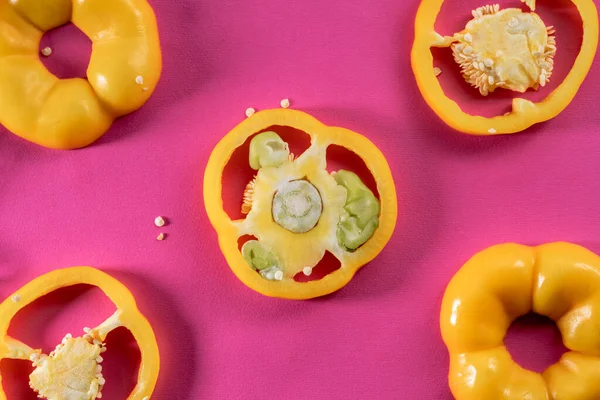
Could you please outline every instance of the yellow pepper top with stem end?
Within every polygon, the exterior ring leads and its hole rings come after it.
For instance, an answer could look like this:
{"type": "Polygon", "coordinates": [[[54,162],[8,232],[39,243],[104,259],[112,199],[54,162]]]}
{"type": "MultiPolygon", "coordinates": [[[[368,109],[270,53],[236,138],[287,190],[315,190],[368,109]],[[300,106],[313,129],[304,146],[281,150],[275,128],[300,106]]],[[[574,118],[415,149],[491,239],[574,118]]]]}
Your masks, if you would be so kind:
{"type": "Polygon", "coordinates": [[[0,123],[17,135],[27,140],[49,148],[72,149],[84,147],[94,142],[108,130],[115,118],[133,112],[142,106],[152,94],[160,77],[162,66],[162,59],[155,15],[147,0],[50,0],[42,2],[33,0],[0,0],[0,123]],[[87,72],[87,78],[59,79],[49,72],[39,59],[39,44],[44,32],[62,25],[71,21],[92,40],[92,53],[87,72]]]}
{"type": "Polygon", "coordinates": [[[449,386],[456,400],[504,399],[557,400],[592,400],[600,398],[600,257],[581,247],[570,243],[551,243],[535,247],[513,244],[504,244],[491,247],[473,256],[453,277],[443,297],[440,318],[442,336],[450,355],[449,386]],[[559,361],[540,374],[523,368],[513,361],[504,344],[504,337],[513,320],[532,311],[553,319],[562,333],[564,345],[571,351],[564,354],[559,361]]]}
{"type": "Polygon", "coordinates": [[[217,232],[220,247],[231,269],[242,282],[257,292],[268,296],[292,299],[307,299],[325,295],[341,288],[348,283],[359,268],[377,256],[389,240],[395,227],[397,216],[397,203],[395,187],[391,172],[383,154],[365,137],[343,128],[326,126],[308,114],[291,109],[274,109],[259,112],[245,120],[224,137],[217,145],[210,156],[204,177],[204,203],[211,223],[217,232]],[[248,138],[273,126],[288,126],[304,132],[311,136],[311,147],[298,158],[277,168],[269,167],[261,168],[257,176],[256,191],[264,194],[254,201],[251,213],[246,220],[232,221],[224,210],[222,196],[223,188],[222,173],[235,150],[244,144],[248,138]],[[326,150],[329,145],[339,145],[357,154],[364,162],[376,181],[381,205],[379,226],[368,240],[354,252],[344,251],[338,243],[335,230],[339,216],[336,211],[343,212],[346,188],[337,185],[333,177],[326,172],[326,150]],[[273,185],[269,183],[305,178],[319,189],[323,204],[323,212],[320,220],[314,229],[305,233],[293,233],[276,223],[270,215],[273,185]],[[238,239],[245,235],[254,235],[272,247],[281,250],[279,255],[288,266],[282,280],[267,280],[249,266],[238,247],[238,239]],[[340,268],[319,280],[296,282],[293,278],[295,273],[302,270],[302,265],[317,262],[325,253],[324,242],[328,250],[342,263],[340,268]],[[314,244],[320,251],[306,251],[314,244]]]}
{"type": "MultiPolygon", "coordinates": [[[[7,333],[10,323],[18,312],[39,298],[51,292],[61,288],[82,284],[91,285],[100,288],[117,307],[117,311],[100,326],[91,330],[88,334],[92,338],[103,342],[110,331],[122,326],[130,330],[140,349],[141,361],[136,385],[128,397],[129,400],[143,400],[149,397],[152,393],[156,384],[160,367],[160,360],[158,347],[152,327],[138,309],[134,298],[127,288],[117,280],[105,273],[90,267],[71,267],[50,272],[33,280],[14,293],[0,304],[0,359],[8,358],[29,360],[35,354],[39,355],[40,351],[35,350],[11,337],[7,333]]],[[[6,400],[6,396],[2,387],[0,375],[0,400],[6,400]]]]}
{"type": "MultiPolygon", "coordinates": [[[[581,48],[572,68],[562,83],[542,101],[537,104],[522,98],[513,99],[511,112],[506,115],[489,118],[469,114],[462,111],[459,105],[445,94],[434,71],[431,47],[448,47],[452,42],[451,38],[446,38],[436,32],[434,25],[444,0],[422,0],[415,19],[415,37],[411,54],[411,64],[420,92],[429,106],[444,122],[454,129],[464,133],[476,135],[507,134],[523,131],[535,124],[554,118],[570,104],[587,74],[594,60],[598,43],[598,14],[593,0],[571,0],[579,12],[583,23],[583,38],[581,48]]],[[[528,0],[527,3],[531,8],[535,2],[528,0]]]]}

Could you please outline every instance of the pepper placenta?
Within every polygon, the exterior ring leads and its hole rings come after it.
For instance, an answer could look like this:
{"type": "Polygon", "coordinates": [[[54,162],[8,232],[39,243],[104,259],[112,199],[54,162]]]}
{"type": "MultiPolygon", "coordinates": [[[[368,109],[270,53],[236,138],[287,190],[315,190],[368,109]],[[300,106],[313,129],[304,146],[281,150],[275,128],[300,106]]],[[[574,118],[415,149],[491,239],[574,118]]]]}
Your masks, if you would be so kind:
{"type": "Polygon", "coordinates": [[[81,148],[94,142],[108,130],[115,118],[135,111],[145,103],[153,92],[160,76],[162,63],[157,26],[154,12],[146,0],[45,0],[0,0],[0,123],[15,134],[27,140],[49,148],[64,149],[81,148]],[[93,47],[87,73],[87,78],[59,79],[47,70],[39,58],[39,45],[44,32],[65,24],[71,21],[90,38],[93,47]]]}
{"type": "MultiPolygon", "coordinates": [[[[435,73],[431,48],[452,46],[455,59],[461,66],[463,76],[484,95],[500,87],[522,92],[531,87],[545,86],[553,70],[553,57],[556,50],[552,27],[546,28],[536,14],[522,13],[520,9],[509,9],[500,11],[497,5],[481,7],[473,12],[474,19],[467,25],[467,29],[451,37],[445,37],[435,31],[434,26],[444,0],[422,0],[416,16],[414,41],[411,56],[411,64],[419,89],[425,100],[435,113],[449,126],[461,132],[477,135],[504,134],[519,132],[533,125],[553,118],[565,109],[573,99],[593,63],[598,43],[598,15],[593,0],[571,0],[580,14],[583,24],[583,38],[581,48],[571,70],[561,84],[541,102],[535,103],[522,98],[513,99],[511,112],[491,118],[469,114],[461,110],[460,106],[445,94],[435,73]],[[501,34],[506,36],[506,40],[497,40],[501,34]],[[497,49],[493,46],[505,46],[497,49]]],[[[535,0],[522,0],[533,10],[535,6],[535,0]]]]}
{"type": "Polygon", "coordinates": [[[442,303],[440,320],[442,336],[450,355],[449,387],[457,400],[501,399],[559,400],[590,400],[600,398],[600,335],[598,329],[600,325],[600,257],[581,247],[570,243],[552,243],[535,247],[513,244],[497,245],[478,253],[459,270],[448,285],[442,303]],[[513,320],[532,311],[555,321],[563,337],[563,343],[569,349],[556,364],[550,366],[541,374],[524,369],[514,361],[504,344],[506,333],[513,320]]]}
{"type": "Polygon", "coordinates": [[[328,127],[306,113],[287,109],[274,109],[256,113],[236,127],[219,142],[212,153],[205,172],[204,187],[205,206],[211,222],[218,234],[219,245],[230,267],[244,284],[264,295],[292,299],[306,299],[324,295],[339,289],[348,283],[358,269],[378,255],[393,234],[397,216],[396,192],[390,169],[383,155],[371,141],[356,133],[339,127],[328,127]],[[248,161],[257,174],[248,185],[243,197],[242,212],[247,214],[245,219],[231,220],[223,207],[223,171],[235,150],[243,145],[250,139],[248,161]],[[331,145],[341,146],[358,155],[364,162],[377,184],[377,196],[351,171],[327,171],[327,148],[331,145]],[[297,157],[290,153],[288,144],[275,131],[283,125],[304,132],[311,137],[311,146],[297,157]],[[309,275],[322,258],[328,251],[339,260],[342,267],[320,279],[301,282],[294,279],[297,274],[309,275]],[[245,236],[254,237],[238,248],[238,240],[245,236]]]}
{"type": "MultiPolygon", "coordinates": [[[[0,359],[20,359],[31,360],[35,368],[30,377],[30,385],[40,398],[57,399],[92,399],[100,398],[104,379],[101,372],[102,353],[106,350],[104,342],[110,332],[119,327],[125,327],[131,332],[139,347],[141,358],[137,383],[127,399],[134,400],[148,400],[154,389],[158,376],[160,363],[158,347],[154,333],[146,318],[140,312],[132,295],[124,285],[105,273],[90,267],[72,267],[51,272],[41,276],[28,283],[0,304],[0,359]],[[116,306],[116,312],[98,327],[92,329],[84,328],[85,335],[77,338],[68,333],[54,351],[46,355],[9,336],[7,331],[12,320],[19,311],[39,298],[57,289],[80,284],[92,285],[101,289],[116,306]]],[[[0,400],[6,400],[0,377],[0,400]]]]}

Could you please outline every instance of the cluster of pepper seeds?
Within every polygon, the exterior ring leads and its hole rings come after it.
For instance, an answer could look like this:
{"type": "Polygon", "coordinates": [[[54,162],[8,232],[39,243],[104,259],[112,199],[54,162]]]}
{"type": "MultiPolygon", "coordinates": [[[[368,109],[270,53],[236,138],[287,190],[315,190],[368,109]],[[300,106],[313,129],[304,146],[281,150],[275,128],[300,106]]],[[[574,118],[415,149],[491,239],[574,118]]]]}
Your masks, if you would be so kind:
{"type": "Polygon", "coordinates": [[[247,184],[243,194],[243,200],[241,210],[242,214],[246,215],[247,214],[251,211],[254,192],[254,189],[256,180],[256,176],[247,184]]]}
{"type": "MultiPolygon", "coordinates": [[[[454,36],[457,43],[452,44],[454,60],[461,68],[461,72],[466,81],[472,86],[479,89],[481,95],[486,96],[498,87],[523,92],[529,88],[536,89],[540,86],[545,86],[549,81],[553,70],[556,51],[555,31],[553,26],[546,27],[538,16],[532,13],[523,13],[517,9],[506,9],[501,11],[498,4],[482,6],[471,12],[474,18],[470,21],[464,31],[454,36]],[[523,36],[519,47],[507,48],[498,48],[498,35],[502,35],[508,38],[519,38],[518,33],[523,36]],[[519,76],[511,76],[510,71],[520,71],[527,70],[527,77],[519,76]],[[497,34],[490,36],[489,32],[494,28],[498,29],[497,34]],[[520,51],[524,47],[528,48],[523,54],[515,53],[520,51]],[[532,48],[533,42],[535,37],[538,45],[532,48]],[[507,65],[506,59],[510,56],[512,61],[507,65]]],[[[510,39],[506,43],[514,43],[510,39]]]]}
{"type": "Polygon", "coordinates": [[[98,338],[90,328],[84,326],[84,334],[83,338],[95,346],[99,347],[99,351],[100,353],[95,360],[97,364],[96,377],[98,381],[99,386],[98,393],[95,398],[101,398],[102,396],[101,390],[105,383],[105,380],[102,374],[102,366],[100,365],[103,361],[103,358],[100,354],[105,353],[107,349],[105,343],[98,338]]]}
{"type": "Polygon", "coordinates": [[[106,351],[106,344],[99,339],[90,328],[85,327],[83,337],[73,338],[72,334],[67,333],[54,350],[47,355],[38,350],[31,354],[30,359],[35,369],[30,376],[30,387],[37,393],[39,398],[72,398],[65,393],[82,393],[90,400],[102,398],[101,391],[105,383],[105,379],[102,373],[102,367],[103,357],[100,355],[106,351]]]}

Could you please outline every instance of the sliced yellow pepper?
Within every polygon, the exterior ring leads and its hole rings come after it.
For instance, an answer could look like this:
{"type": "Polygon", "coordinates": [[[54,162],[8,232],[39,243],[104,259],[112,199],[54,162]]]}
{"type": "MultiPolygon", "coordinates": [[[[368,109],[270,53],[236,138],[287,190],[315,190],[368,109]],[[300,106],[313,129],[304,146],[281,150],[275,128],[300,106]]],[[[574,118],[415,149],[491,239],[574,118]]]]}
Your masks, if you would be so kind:
{"type": "MultiPolygon", "coordinates": [[[[130,330],[140,349],[141,359],[137,383],[127,399],[134,400],[148,400],[154,389],[158,376],[160,364],[158,347],[152,327],[138,309],[134,298],[125,286],[109,275],[91,267],[72,267],[51,272],[41,276],[28,283],[0,304],[0,361],[5,358],[31,360],[35,368],[30,377],[30,385],[40,398],[57,399],[71,398],[91,400],[101,397],[101,391],[104,381],[101,371],[102,354],[105,350],[104,341],[110,332],[119,327],[125,327],[130,330]],[[84,328],[85,335],[77,338],[68,333],[54,351],[46,355],[9,336],[7,332],[11,321],[19,311],[39,298],[57,289],[80,284],[92,285],[101,289],[116,306],[117,311],[103,323],[94,329],[84,328]]],[[[6,400],[6,395],[2,387],[0,375],[0,400],[6,400]]]]}
{"type": "MultiPolygon", "coordinates": [[[[535,124],[554,118],[570,104],[590,69],[595,57],[598,41],[598,14],[593,0],[571,0],[580,13],[583,23],[583,39],[580,51],[571,70],[561,84],[541,102],[535,103],[522,98],[513,99],[511,112],[491,118],[471,115],[463,111],[458,104],[445,94],[434,72],[432,48],[453,46],[455,58],[461,65],[463,74],[469,83],[479,88],[484,96],[498,86],[522,92],[531,87],[544,86],[551,74],[555,47],[552,27],[548,27],[548,33],[536,30],[535,35],[524,32],[512,32],[499,41],[500,23],[509,31],[519,27],[521,22],[525,29],[544,25],[536,15],[522,14],[517,8],[499,11],[497,6],[486,6],[473,11],[474,20],[470,23],[475,27],[482,24],[477,38],[502,47],[497,54],[484,54],[480,60],[473,60],[472,48],[468,43],[477,39],[466,30],[452,37],[445,37],[436,32],[434,26],[444,0],[422,0],[416,16],[415,27],[415,37],[411,54],[411,64],[419,89],[425,100],[432,109],[446,124],[458,131],[475,135],[508,134],[522,131],[535,124]],[[529,55],[514,65],[510,65],[516,58],[507,57],[506,51],[530,53],[540,59],[533,64],[529,55]],[[542,44],[540,50],[530,48],[533,40],[542,44]],[[523,35],[523,41],[516,42],[516,33],[523,35]],[[495,76],[489,76],[480,71],[492,70],[495,76]],[[499,15],[494,20],[489,14],[499,15]],[[514,46],[506,41],[515,40],[514,46]],[[498,66],[503,69],[498,76],[498,66]],[[470,51],[463,51],[465,47],[470,51]]],[[[531,8],[535,10],[535,0],[522,0],[531,8]]]]}
{"type": "Polygon", "coordinates": [[[258,292],[268,296],[292,299],[306,299],[328,294],[341,288],[348,283],[359,268],[377,256],[391,237],[397,220],[397,204],[394,182],[388,165],[383,155],[372,142],[357,133],[338,127],[328,127],[306,113],[287,109],[274,109],[259,112],[239,124],[218,143],[211,155],[205,172],[204,187],[205,206],[211,222],[217,232],[220,247],[231,269],[244,284],[258,292]],[[231,221],[223,206],[223,171],[235,150],[257,133],[250,143],[249,163],[257,172],[255,179],[249,184],[244,197],[243,212],[248,213],[245,219],[231,221]],[[326,152],[329,145],[339,145],[357,154],[364,162],[376,181],[379,200],[351,171],[339,171],[329,174],[326,169],[326,152]],[[289,147],[276,133],[268,130],[276,126],[288,126],[304,132],[311,136],[311,146],[297,158],[289,154],[289,147]],[[322,259],[327,250],[340,261],[341,267],[321,279],[298,283],[294,278],[299,273],[310,275],[313,267],[322,259]],[[242,249],[238,249],[238,239],[246,235],[251,235],[258,239],[247,242],[242,249]]]}
{"type": "Polygon", "coordinates": [[[157,25],[154,12],[146,0],[45,0],[0,0],[0,123],[15,134],[27,140],[49,148],[70,149],[85,147],[100,138],[110,127],[114,119],[137,110],[146,102],[153,92],[161,74],[162,62],[157,25]],[[62,25],[71,21],[92,40],[92,53],[86,79],[59,79],[48,71],[39,59],[39,44],[44,32],[62,25]]]}
{"type": "Polygon", "coordinates": [[[442,336],[450,355],[449,386],[456,400],[504,399],[557,400],[592,400],[600,398],[600,257],[581,247],[570,243],[552,243],[535,247],[513,244],[497,245],[478,253],[459,270],[448,285],[443,299],[440,320],[442,336]],[[559,361],[540,374],[523,368],[513,361],[503,342],[508,329],[515,318],[533,312],[553,319],[562,333],[565,346],[571,351],[564,354],[559,361]]]}

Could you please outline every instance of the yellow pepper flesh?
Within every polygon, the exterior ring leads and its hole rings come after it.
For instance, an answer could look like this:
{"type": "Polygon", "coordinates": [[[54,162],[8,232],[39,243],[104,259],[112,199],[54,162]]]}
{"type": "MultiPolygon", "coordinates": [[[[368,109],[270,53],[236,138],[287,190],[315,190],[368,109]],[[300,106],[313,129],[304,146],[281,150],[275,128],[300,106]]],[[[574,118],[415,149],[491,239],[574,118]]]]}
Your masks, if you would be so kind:
{"type": "Polygon", "coordinates": [[[598,334],[600,305],[600,257],[577,245],[566,243],[552,243],[534,247],[512,244],[494,246],[477,254],[459,270],[448,285],[443,299],[440,320],[442,336],[450,354],[449,386],[456,400],[495,399],[591,400],[600,398],[600,338],[598,334]],[[532,311],[553,319],[562,333],[565,346],[571,351],[564,354],[559,362],[549,367],[541,374],[526,370],[513,361],[503,342],[507,331],[514,319],[532,311]]]}
{"type": "MultiPolygon", "coordinates": [[[[343,128],[326,126],[308,114],[291,109],[273,109],[259,112],[239,124],[218,143],[211,155],[205,172],[204,187],[205,206],[211,223],[217,232],[220,247],[232,271],[247,286],[264,295],[290,299],[306,299],[325,295],[341,288],[348,283],[359,268],[377,256],[389,240],[394,230],[397,217],[397,202],[394,182],[388,165],[380,150],[364,136],[343,128]],[[335,144],[346,148],[361,157],[376,181],[381,204],[380,225],[370,239],[353,253],[337,255],[342,267],[320,279],[306,282],[296,282],[291,275],[280,281],[266,280],[248,265],[238,247],[238,240],[241,236],[254,233],[242,231],[243,221],[232,221],[224,210],[222,196],[223,188],[222,175],[224,169],[235,150],[246,142],[251,136],[274,126],[290,126],[311,136],[312,149],[317,152],[320,166],[325,167],[325,151],[328,146],[335,144]]],[[[305,234],[294,234],[277,225],[270,216],[257,217],[261,228],[276,233],[277,240],[291,247],[286,257],[293,265],[313,262],[302,235],[310,242],[320,235],[321,225],[330,224],[331,188],[323,193],[323,224],[317,224],[315,229],[305,234]]],[[[297,161],[306,167],[306,172],[297,177],[307,176],[323,189],[327,189],[326,171],[317,168],[302,155],[297,161]]],[[[262,207],[263,199],[252,207],[262,207]]],[[[269,176],[280,172],[269,170],[269,176]]],[[[292,166],[283,166],[281,172],[292,166]]],[[[332,239],[336,240],[334,231],[332,239]]]]}
{"type": "Polygon", "coordinates": [[[598,43],[598,14],[593,0],[570,0],[577,8],[583,23],[583,39],[580,51],[571,70],[561,84],[541,102],[535,103],[522,98],[513,99],[511,112],[506,115],[489,118],[466,114],[456,102],[450,99],[444,92],[434,71],[431,47],[445,47],[449,45],[448,40],[436,32],[434,26],[444,0],[422,0],[416,16],[415,25],[415,37],[411,54],[411,65],[420,91],[426,102],[439,117],[452,128],[461,132],[475,135],[508,134],[522,131],[533,125],[553,118],[563,111],[572,101],[593,63],[598,43]]]}
{"type": "MultiPolygon", "coordinates": [[[[125,286],[109,275],[91,267],[74,267],[52,271],[33,280],[14,293],[0,304],[0,360],[7,358],[29,360],[34,351],[28,346],[11,337],[7,333],[11,321],[19,311],[37,299],[51,292],[61,288],[82,284],[92,285],[101,289],[112,302],[116,305],[118,318],[116,325],[125,327],[131,332],[139,347],[141,358],[137,384],[129,395],[128,400],[142,400],[149,397],[153,392],[158,376],[160,365],[160,360],[158,347],[154,333],[148,321],[138,309],[134,298],[125,286]]],[[[103,341],[110,330],[102,330],[97,332],[99,338],[103,341]]],[[[0,400],[6,400],[6,396],[2,387],[0,375],[0,400]]]]}
{"type": "Polygon", "coordinates": [[[133,112],[144,104],[153,92],[160,77],[162,63],[157,25],[153,11],[146,0],[85,0],[74,2],[67,0],[55,0],[44,2],[43,7],[35,0],[0,1],[0,123],[17,135],[27,140],[49,148],[70,149],[84,147],[94,142],[107,131],[115,118],[133,112]],[[92,40],[92,53],[86,79],[77,78],[60,80],[48,71],[39,59],[39,43],[44,32],[64,24],[70,20],[92,40]]]}

